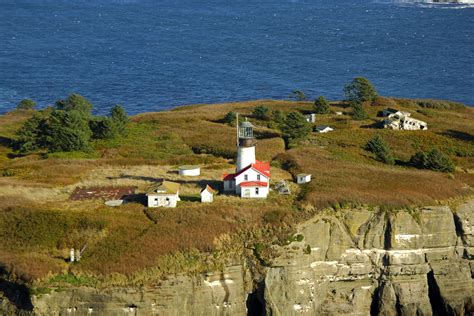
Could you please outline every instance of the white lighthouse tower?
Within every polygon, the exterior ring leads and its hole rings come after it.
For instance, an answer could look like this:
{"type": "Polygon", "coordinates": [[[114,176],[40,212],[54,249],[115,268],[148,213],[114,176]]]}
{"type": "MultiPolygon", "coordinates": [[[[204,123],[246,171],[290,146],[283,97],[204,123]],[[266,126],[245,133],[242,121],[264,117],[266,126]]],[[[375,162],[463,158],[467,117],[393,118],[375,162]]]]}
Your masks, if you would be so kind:
{"type": "Polygon", "coordinates": [[[255,139],[253,135],[253,130],[254,126],[250,122],[246,120],[239,125],[238,122],[238,116],[237,119],[237,157],[236,172],[238,172],[252,164],[256,163],[255,147],[256,143],[255,139]]]}

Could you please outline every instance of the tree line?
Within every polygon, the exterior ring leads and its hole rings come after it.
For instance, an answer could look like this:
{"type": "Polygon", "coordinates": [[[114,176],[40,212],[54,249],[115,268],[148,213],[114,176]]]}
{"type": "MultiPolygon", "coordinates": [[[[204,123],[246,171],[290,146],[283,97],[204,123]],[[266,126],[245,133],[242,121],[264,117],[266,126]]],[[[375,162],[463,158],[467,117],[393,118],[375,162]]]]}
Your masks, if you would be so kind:
{"type": "MultiPolygon", "coordinates": [[[[92,150],[91,142],[95,139],[109,139],[125,135],[128,116],[122,106],[116,105],[112,108],[108,116],[94,116],[91,112],[93,108],[92,104],[85,98],[78,94],[72,94],[67,98],[56,101],[54,106],[35,113],[33,117],[27,120],[23,125],[16,133],[17,139],[13,142],[14,149],[21,153],[27,153],[45,149],[50,152],[88,151],[92,150]]],[[[27,99],[20,102],[17,107],[19,109],[33,109],[36,104],[31,100],[27,99]]]]}

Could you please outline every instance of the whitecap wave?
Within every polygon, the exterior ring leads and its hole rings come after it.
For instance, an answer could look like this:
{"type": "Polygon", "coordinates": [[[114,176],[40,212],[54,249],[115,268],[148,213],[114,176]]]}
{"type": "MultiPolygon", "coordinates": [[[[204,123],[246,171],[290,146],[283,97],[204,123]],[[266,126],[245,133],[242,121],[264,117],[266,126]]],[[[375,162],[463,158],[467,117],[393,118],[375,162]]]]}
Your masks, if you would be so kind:
{"type": "Polygon", "coordinates": [[[448,9],[465,9],[474,8],[474,0],[434,0],[436,1],[428,0],[374,0],[375,3],[384,4],[411,5],[427,8],[448,9]]]}

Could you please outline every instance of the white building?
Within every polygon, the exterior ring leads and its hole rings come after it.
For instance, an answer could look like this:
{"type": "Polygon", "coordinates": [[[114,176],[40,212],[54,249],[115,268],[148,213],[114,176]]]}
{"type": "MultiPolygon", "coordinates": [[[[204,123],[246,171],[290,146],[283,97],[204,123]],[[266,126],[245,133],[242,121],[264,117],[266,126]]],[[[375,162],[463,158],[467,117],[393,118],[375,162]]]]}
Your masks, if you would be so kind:
{"type": "Polygon", "coordinates": [[[300,184],[309,183],[311,180],[311,174],[306,174],[300,173],[302,174],[298,174],[296,178],[297,178],[297,183],[300,184]]]}
{"type": "Polygon", "coordinates": [[[427,130],[428,126],[426,122],[412,118],[411,113],[407,112],[398,111],[391,114],[384,120],[384,128],[398,130],[427,130]]]}
{"type": "Polygon", "coordinates": [[[255,148],[256,142],[253,136],[253,126],[249,121],[244,121],[241,125],[237,124],[237,161],[236,172],[232,174],[224,174],[224,192],[232,192],[244,198],[266,198],[269,192],[270,172],[270,167],[269,163],[259,162],[255,157],[255,148]]]}
{"type": "Polygon", "coordinates": [[[198,166],[194,166],[184,165],[186,166],[181,166],[177,169],[179,169],[179,175],[184,176],[199,176],[200,174],[200,167],[198,166]]]}
{"type": "Polygon", "coordinates": [[[207,185],[200,191],[201,201],[203,203],[209,203],[213,202],[213,199],[214,195],[216,192],[213,188],[208,185],[207,185]]]}
{"type": "Polygon", "coordinates": [[[310,123],[315,123],[316,121],[316,115],[315,113],[312,113],[305,115],[306,121],[310,123]]]}
{"type": "Polygon", "coordinates": [[[328,126],[316,126],[315,131],[317,131],[319,133],[327,133],[333,131],[334,129],[328,126]]]}
{"type": "Polygon", "coordinates": [[[162,181],[161,183],[151,186],[146,194],[148,202],[148,207],[176,207],[178,201],[180,201],[179,195],[179,191],[180,185],[177,183],[166,181],[162,181]]]}

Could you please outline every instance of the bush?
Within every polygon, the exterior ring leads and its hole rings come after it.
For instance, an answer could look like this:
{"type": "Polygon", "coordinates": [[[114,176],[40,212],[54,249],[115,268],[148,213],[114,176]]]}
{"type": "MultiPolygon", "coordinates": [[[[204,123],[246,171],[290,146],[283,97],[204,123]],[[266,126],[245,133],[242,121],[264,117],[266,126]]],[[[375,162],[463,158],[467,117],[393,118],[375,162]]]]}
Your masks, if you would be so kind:
{"type": "Polygon", "coordinates": [[[306,121],[304,115],[299,112],[290,112],[287,116],[285,121],[281,129],[284,134],[285,138],[289,141],[300,139],[304,139],[310,133],[312,129],[312,125],[306,121]]]}
{"type": "Polygon", "coordinates": [[[293,90],[291,94],[290,93],[290,98],[292,98],[296,100],[297,101],[303,101],[307,99],[307,98],[304,92],[300,90],[293,90]]]}
{"type": "Polygon", "coordinates": [[[16,133],[17,139],[13,143],[13,148],[21,153],[25,153],[34,151],[40,148],[39,138],[41,133],[40,130],[40,124],[44,124],[43,118],[38,115],[36,115],[26,121],[23,125],[16,133]]]}
{"type": "Polygon", "coordinates": [[[458,110],[466,108],[465,107],[465,105],[461,103],[443,100],[442,100],[420,99],[422,100],[416,100],[417,105],[423,108],[436,109],[458,110]]]}
{"type": "Polygon", "coordinates": [[[321,114],[326,114],[330,112],[329,102],[327,101],[325,97],[321,96],[319,98],[315,100],[314,105],[314,109],[316,113],[321,114]]]}
{"type": "Polygon", "coordinates": [[[450,158],[437,149],[433,149],[428,152],[418,152],[413,155],[410,160],[410,164],[420,169],[427,169],[440,172],[454,172],[455,168],[454,164],[450,158]]]}
{"type": "Polygon", "coordinates": [[[363,77],[358,77],[353,79],[350,83],[345,85],[344,90],[345,97],[349,101],[354,101],[358,103],[369,102],[374,101],[377,96],[377,92],[371,82],[367,79],[363,77]]]}
{"type": "Polygon", "coordinates": [[[16,107],[17,109],[22,110],[30,110],[35,108],[36,106],[36,102],[30,99],[24,99],[18,103],[16,107]]]}
{"type": "Polygon", "coordinates": [[[254,117],[260,120],[267,120],[269,119],[268,114],[269,109],[265,106],[261,105],[255,108],[253,112],[254,117]]]}
{"type": "Polygon", "coordinates": [[[231,111],[231,112],[226,113],[224,117],[224,122],[229,124],[233,123],[236,119],[236,113],[231,111]]]}
{"type": "Polygon", "coordinates": [[[95,117],[89,121],[89,125],[95,139],[111,139],[115,137],[119,134],[119,128],[123,133],[123,127],[116,123],[112,118],[106,117],[95,117]]]}
{"type": "Polygon", "coordinates": [[[356,120],[363,120],[368,119],[368,115],[364,109],[361,103],[356,102],[352,102],[351,104],[352,110],[353,108],[352,115],[353,119],[356,120]]]}
{"type": "Polygon", "coordinates": [[[126,112],[123,108],[122,106],[117,104],[112,109],[110,113],[110,116],[114,126],[115,132],[117,134],[124,135],[125,133],[125,128],[129,120],[128,116],[126,112]]]}
{"type": "Polygon", "coordinates": [[[395,161],[391,153],[389,146],[385,143],[381,137],[377,135],[369,141],[366,145],[366,149],[375,154],[375,155],[377,159],[378,160],[387,164],[393,165],[395,161]]]}
{"type": "Polygon", "coordinates": [[[78,94],[71,94],[67,99],[63,100],[57,100],[56,105],[57,109],[67,111],[78,111],[84,114],[90,115],[90,113],[93,107],[91,103],[86,99],[82,96],[78,94]]]}

